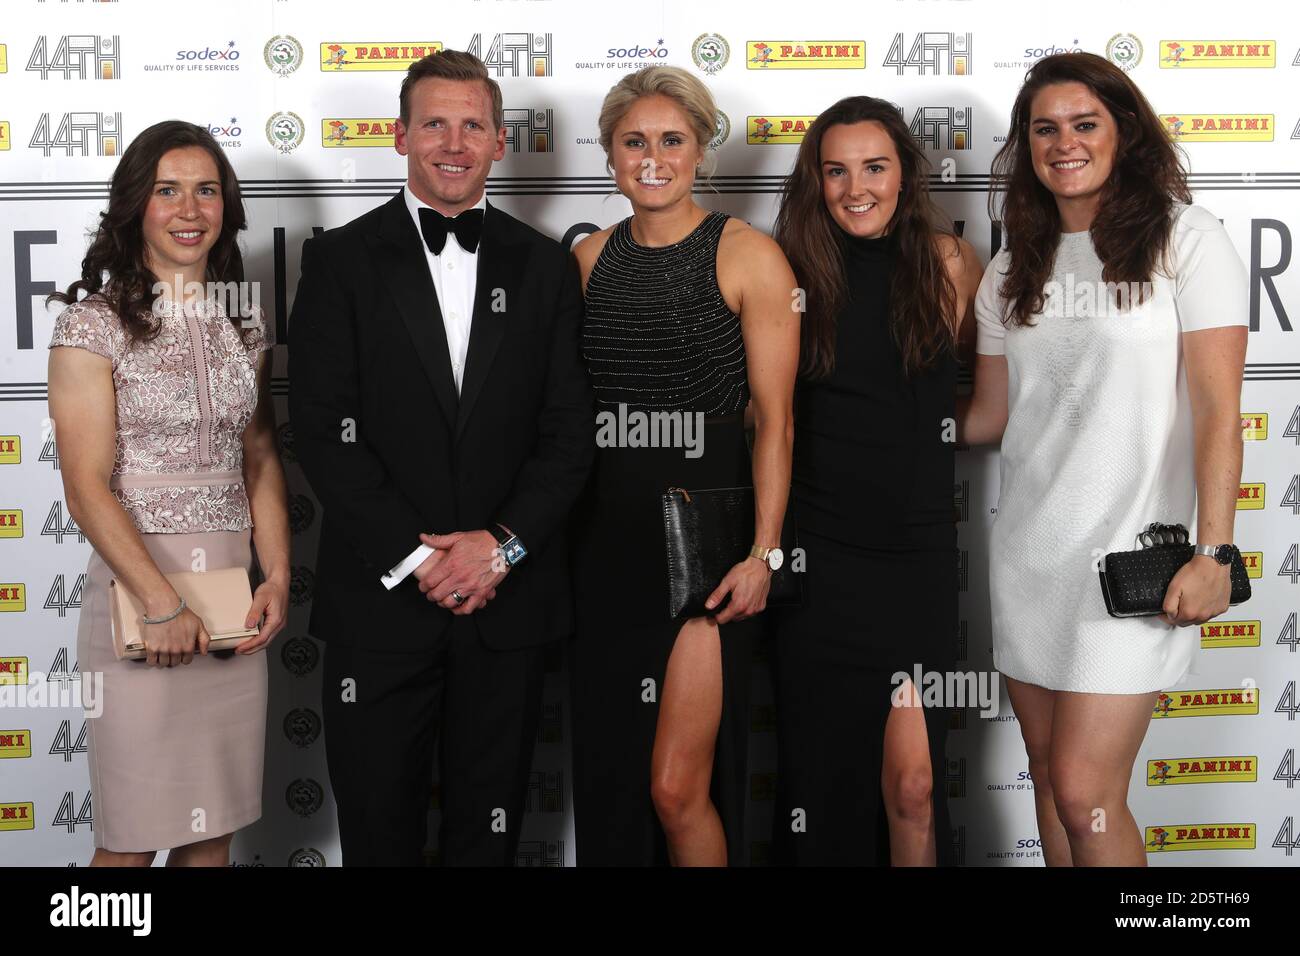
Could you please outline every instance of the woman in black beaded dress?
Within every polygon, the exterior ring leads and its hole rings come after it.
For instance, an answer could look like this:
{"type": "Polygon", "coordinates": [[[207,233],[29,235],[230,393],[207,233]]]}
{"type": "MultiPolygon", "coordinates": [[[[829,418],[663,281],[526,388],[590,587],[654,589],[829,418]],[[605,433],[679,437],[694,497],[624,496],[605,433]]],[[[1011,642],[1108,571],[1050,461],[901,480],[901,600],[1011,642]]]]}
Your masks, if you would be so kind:
{"type": "Polygon", "coordinates": [[[928,165],[893,105],[879,99],[850,96],[819,115],[802,142],[773,231],[808,298],[803,322],[791,502],[806,563],[801,606],[772,611],[779,766],[773,842],[778,863],[933,865],[952,860],[944,777],[944,747],[951,700],[924,707],[910,678],[916,671],[945,675],[955,667],[958,618],[953,456],[957,341],[974,331],[971,304],[983,270],[969,244],[944,229],[927,192],[928,165]],[[888,825],[888,842],[877,837],[888,825]]]}
{"type": "Polygon", "coordinates": [[[612,88],[602,107],[599,133],[618,187],[632,204],[633,216],[590,236],[576,247],[586,298],[584,352],[596,391],[599,416],[622,421],[653,413],[682,415],[682,447],[641,447],[641,439],[606,428],[597,433],[598,457],[590,488],[576,515],[574,586],[578,632],[570,648],[576,850],[579,865],[734,865],[743,863],[750,662],[756,615],[765,608],[770,572],[767,551],[778,546],[789,486],[799,315],[791,306],[795,279],[772,239],[724,213],[704,211],[692,199],[692,187],[716,123],[716,106],[700,80],[678,68],[655,66],[630,74],[612,88]],[[661,496],[671,487],[704,489],[752,485],[755,489],[755,554],[734,566],[708,600],[713,613],[682,622],[670,619],[661,496]],[[752,401],[755,429],[752,464],[744,433],[744,410],[752,401]]]}

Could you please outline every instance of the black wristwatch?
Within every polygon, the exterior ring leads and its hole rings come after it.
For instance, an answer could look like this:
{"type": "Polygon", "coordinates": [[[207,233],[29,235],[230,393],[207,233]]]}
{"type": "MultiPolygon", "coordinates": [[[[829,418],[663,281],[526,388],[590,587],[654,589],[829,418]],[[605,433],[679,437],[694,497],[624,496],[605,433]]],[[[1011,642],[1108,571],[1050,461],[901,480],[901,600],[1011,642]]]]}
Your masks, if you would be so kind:
{"type": "Polygon", "coordinates": [[[498,524],[495,524],[489,529],[498,543],[498,547],[507,566],[512,567],[524,558],[528,553],[519,538],[498,524]]]}
{"type": "Polygon", "coordinates": [[[1195,549],[1195,554],[1211,557],[1221,566],[1227,566],[1231,564],[1236,550],[1235,546],[1230,544],[1224,544],[1216,546],[1201,544],[1196,544],[1195,549]]]}

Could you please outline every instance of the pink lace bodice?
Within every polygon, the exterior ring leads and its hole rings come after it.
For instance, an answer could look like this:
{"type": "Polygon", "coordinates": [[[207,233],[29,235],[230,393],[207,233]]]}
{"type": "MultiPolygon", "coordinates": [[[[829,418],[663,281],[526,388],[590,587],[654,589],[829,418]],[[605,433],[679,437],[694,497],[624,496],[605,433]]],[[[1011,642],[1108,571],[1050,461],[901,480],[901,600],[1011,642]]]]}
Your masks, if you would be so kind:
{"type": "Polygon", "coordinates": [[[142,533],[179,533],[248,529],[252,523],[242,475],[242,437],[257,402],[256,369],[260,353],[274,344],[259,308],[241,335],[218,305],[202,304],[197,314],[184,314],[178,309],[164,316],[161,332],[151,341],[132,345],[112,307],[101,297],[93,296],[65,308],[56,319],[50,346],[74,346],[102,355],[111,361],[116,400],[116,452],[112,477],[221,471],[239,472],[239,480],[226,484],[112,488],[115,495],[142,533]]]}

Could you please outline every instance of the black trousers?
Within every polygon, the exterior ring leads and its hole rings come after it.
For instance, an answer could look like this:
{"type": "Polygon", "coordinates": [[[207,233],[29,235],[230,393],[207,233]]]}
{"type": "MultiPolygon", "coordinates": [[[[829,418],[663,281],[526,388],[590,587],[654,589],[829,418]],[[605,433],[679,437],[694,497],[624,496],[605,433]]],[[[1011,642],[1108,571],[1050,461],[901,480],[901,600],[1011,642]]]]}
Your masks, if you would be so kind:
{"type": "Polygon", "coordinates": [[[483,645],[471,619],[457,616],[429,652],[412,653],[367,650],[363,646],[327,645],[323,670],[323,715],[328,771],[336,802],[344,865],[423,866],[436,744],[439,760],[441,822],[438,841],[439,861],[444,865],[513,866],[538,727],[544,675],[543,647],[494,652],[483,645]]]}

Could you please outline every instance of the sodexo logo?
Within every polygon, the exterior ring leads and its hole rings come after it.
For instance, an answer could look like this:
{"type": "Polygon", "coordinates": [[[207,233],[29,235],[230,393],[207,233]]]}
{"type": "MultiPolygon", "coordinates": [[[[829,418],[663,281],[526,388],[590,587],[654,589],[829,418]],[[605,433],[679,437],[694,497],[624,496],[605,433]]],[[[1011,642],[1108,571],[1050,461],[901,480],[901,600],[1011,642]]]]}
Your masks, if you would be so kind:
{"type": "Polygon", "coordinates": [[[243,130],[237,118],[231,117],[228,121],[204,124],[209,132],[222,148],[237,148],[242,146],[242,136],[243,130]]]}
{"type": "Polygon", "coordinates": [[[1016,47],[1013,51],[1009,49],[994,59],[993,64],[994,69],[1013,69],[1019,71],[1027,70],[1040,60],[1048,56],[1059,54],[1085,52],[1085,48],[1077,38],[1066,41],[1062,38],[1049,42],[1032,41],[1016,47]]]}
{"type": "Polygon", "coordinates": [[[230,40],[222,47],[204,47],[193,49],[178,49],[174,58],[178,61],[193,62],[205,62],[234,64],[240,57],[240,52],[236,47],[235,40],[230,40]]]}
{"type": "Polygon", "coordinates": [[[654,60],[665,61],[669,55],[663,39],[658,39],[653,46],[644,46],[637,44],[630,44],[623,46],[608,47],[606,54],[606,59],[628,60],[654,60]]]}
{"type": "Polygon", "coordinates": [[[657,39],[650,43],[637,42],[612,45],[604,50],[603,54],[593,52],[593,58],[576,61],[574,67],[579,70],[635,70],[668,61],[669,51],[663,39],[657,39]]]}
{"type": "Polygon", "coordinates": [[[1048,56],[1060,54],[1085,52],[1083,48],[1079,46],[1079,42],[1076,38],[1070,45],[1064,46],[1056,44],[1035,45],[1025,46],[1023,53],[1023,57],[1026,62],[1031,63],[1048,56]]]}
{"type": "Polygon", "coordinates": [[[152,60],[142,65],[142,71],[149,73],[182,72],[188,73],[220,71],[237,73],[241,68],[240,62],[241,54],[234,39],[212,43],[185,44],[177,48],[166,59],[152,60]]]}

